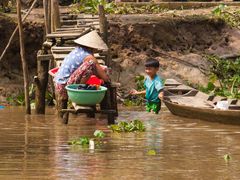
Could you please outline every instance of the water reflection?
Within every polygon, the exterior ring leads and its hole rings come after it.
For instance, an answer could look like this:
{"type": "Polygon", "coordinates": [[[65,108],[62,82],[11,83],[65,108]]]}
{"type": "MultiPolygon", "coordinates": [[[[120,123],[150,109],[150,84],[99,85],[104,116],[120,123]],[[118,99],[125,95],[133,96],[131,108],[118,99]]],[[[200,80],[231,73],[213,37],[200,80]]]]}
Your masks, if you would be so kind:
{"type": "Polygon", "coordinates": [[[224,125],[197,120],[191,120],[177,117],[172,115],[167,111],[158,116],[142,112],[122,110],[118,120],[128,120],[139,119],[143,120],[147,128],[146,133],[126,133],[124,134],[112,133],[107,129],[106,119],[99,117],[95,119],[87,119],[84,115],[80,116],[71,116],[67,126],[61,124],[53,109],[48,109],[47,115],[32,115],[30,116],[24,115],[24,109],[15,107],[9,108],[9,107],[0,111],[0,179],[91,179],[166,179],[239,179],[240,175],[239,159],[240,145],[239,139],[240,135],[239,126],[224,125]],[[66,142],[73,138],[86,135],[91,136],[96,129],[104,130],[107,134],[106,143],[94,150],[68,146],[66,142]],[[223,155],[229,153],[232,158],[229,162],[224,162],[223,155]],[[148,150],[155,150],[157,153],[154,157],[147,154],[148,150]]]}

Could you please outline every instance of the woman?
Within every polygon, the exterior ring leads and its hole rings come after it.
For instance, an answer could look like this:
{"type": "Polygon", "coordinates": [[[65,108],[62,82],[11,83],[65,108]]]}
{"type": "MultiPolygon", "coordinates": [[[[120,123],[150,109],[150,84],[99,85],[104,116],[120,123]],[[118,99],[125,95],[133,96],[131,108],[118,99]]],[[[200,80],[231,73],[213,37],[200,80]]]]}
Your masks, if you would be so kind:
{"type": "Polygon", "coordinates": [[[85,84],[88,79],[89,79],[91,75],[95,75],[107,82],[109,81],[109,77],[101,67],[97,60],[94,58],[93,54],[95,50],[107,50],[108,48],[107,46],[101,38],[96,31],[92,31],[87,34],[73,41],[79,45],[79,46],[69,53],[64,59],[61,66],[58,71],[54,79],[55,83],[55,87],[56,93],[58,100],[58,108],[63,109],[67,108],[68,97],[67,92],[65,88],[66,85],[71,84],[78,83],[85,84]]]}

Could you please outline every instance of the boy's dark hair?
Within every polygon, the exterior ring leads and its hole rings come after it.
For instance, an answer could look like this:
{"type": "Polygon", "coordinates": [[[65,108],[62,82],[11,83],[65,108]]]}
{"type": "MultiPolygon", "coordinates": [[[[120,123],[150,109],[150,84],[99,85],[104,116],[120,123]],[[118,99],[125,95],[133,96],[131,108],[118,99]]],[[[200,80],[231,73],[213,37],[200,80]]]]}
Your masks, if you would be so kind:
{"type": "Polygon", "coordinates": [[[159,61],[158,61],[155,59],[154,59],[150,58],[152,59],[147,59],[145,63],[145,67],[152,67],[159,68],[159,61]]]}

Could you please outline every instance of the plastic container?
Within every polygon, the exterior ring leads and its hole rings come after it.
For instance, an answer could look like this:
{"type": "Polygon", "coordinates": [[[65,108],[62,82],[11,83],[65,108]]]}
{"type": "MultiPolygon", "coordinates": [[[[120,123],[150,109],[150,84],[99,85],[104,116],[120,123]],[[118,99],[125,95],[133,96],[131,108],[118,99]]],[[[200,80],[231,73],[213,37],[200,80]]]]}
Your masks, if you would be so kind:
{"type": "Polygon", "coordinates": [[[54,68],[48,71],[50,72],[48,72],[53,78],[58,71],[59,69],[59,67],[55,67],[57,68],[54,68]]]}
{"type": "Polygon", "coordinates": [[[107,88],[102,86],[101,85],[99,90],[79,90],[76,88],[80,85],[78,84],[72,84],[65,87],[67,91],[69,98],[72,102],[74,102],[79,105],[83,105],[87,106],[99,104],[103,99],[107,90],[107,88]]]}
{"type": "Polygon", "coordinates": [[[224,110],[228,110],[229,108],[229,106],[228,101],[218,101],[216,105],[216,109],[224,110]]]}

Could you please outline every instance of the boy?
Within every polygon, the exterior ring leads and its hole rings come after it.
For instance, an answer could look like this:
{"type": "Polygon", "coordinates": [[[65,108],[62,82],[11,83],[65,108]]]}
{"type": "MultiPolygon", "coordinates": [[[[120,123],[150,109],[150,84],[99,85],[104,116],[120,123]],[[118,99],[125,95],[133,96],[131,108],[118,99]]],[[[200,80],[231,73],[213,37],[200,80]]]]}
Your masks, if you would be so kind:
{"type": "Polygon", "coordinates": [[[144,86],[146,90],[142,91],[139,91],[133,90],[129,93],[135,95],[145,94],[146,100],[147,100],[146,109],[149,112],[153,111],[156,114],[158,114],[161,108],[161,101],[163,97],[163,85],[162,80],[157,74],[157,73],[159,69],[159,63],[157,60],[153,59],[148,59],[145,63],[145,71],[148,76],[146,78],[144,82],[144,86]]]}

